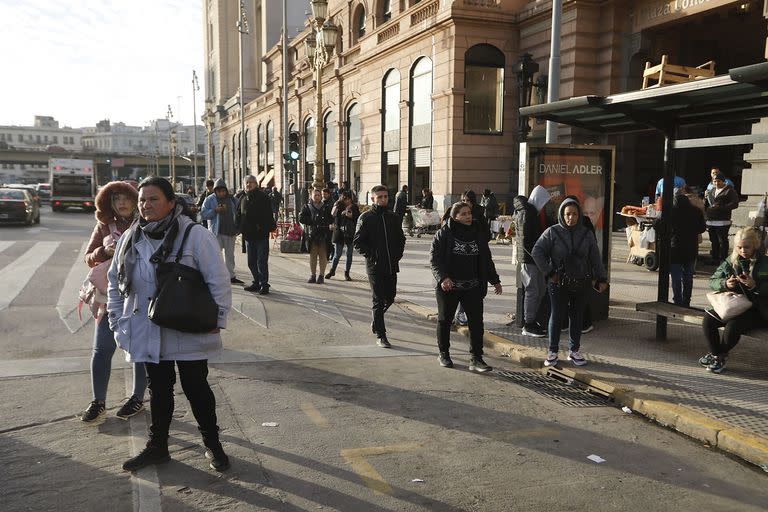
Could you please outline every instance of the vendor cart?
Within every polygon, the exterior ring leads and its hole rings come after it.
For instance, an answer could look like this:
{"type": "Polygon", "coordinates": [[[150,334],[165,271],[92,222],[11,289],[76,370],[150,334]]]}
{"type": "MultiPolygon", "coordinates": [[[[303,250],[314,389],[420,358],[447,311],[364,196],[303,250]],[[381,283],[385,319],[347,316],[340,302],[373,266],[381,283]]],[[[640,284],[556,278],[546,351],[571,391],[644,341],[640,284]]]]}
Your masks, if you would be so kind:
{"type": "Polygon", "coordinates": [[[409,232],[409,236],[413,237],[415,235],[418,239],[423,234],[434,234],[439,230],[441,223],[441,217],[438,211],[418,208],[414,206],[410,206],[409,209],[412,219],[412,227],[409,232]]]}
{"type": "Polygon", "coordinates": [[[646,267],[650,271],[658,270],[659,260],[656,248],[655,231],[654,225],[658,217],[652,217],[640,215],[633,215],[617,212],[620,216],[624,217],[627,225],[626,230],[629,250],[627,262],[646,267]]]}

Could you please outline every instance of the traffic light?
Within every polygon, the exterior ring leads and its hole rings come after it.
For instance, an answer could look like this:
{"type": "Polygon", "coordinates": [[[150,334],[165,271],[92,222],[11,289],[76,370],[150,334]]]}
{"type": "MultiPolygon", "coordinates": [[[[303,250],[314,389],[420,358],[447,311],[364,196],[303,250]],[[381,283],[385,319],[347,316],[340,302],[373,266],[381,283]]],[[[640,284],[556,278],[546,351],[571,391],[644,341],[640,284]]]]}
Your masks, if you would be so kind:
{"type": "Polygon", "coordinates": [[[289,139],[288,158],[293,161],[299,160],[300,155],[299,134],[298,132],[293,132],[293,131],[289,133],[289,139]]]}

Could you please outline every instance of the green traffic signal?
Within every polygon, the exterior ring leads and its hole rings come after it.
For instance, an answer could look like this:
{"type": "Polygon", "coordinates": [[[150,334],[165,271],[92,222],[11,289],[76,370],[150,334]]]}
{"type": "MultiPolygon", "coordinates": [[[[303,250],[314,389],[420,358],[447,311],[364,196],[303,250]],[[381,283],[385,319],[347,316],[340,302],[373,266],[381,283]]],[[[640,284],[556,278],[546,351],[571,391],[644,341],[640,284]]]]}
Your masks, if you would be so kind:
{"type": "Polygon", "coordinates": [[[289,132],[289,146],[288,155],[291,160],[298,160],[300,157],[299,134],[298,132],[289,132]]]}

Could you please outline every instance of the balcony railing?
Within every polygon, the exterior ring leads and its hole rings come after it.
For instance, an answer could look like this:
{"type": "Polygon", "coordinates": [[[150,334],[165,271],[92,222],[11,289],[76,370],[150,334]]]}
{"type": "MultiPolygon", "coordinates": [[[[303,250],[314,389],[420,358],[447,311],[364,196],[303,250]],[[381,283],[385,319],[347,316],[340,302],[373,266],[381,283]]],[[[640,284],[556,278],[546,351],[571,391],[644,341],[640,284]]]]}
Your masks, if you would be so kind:
{"type": "Polygon", "coordinates": [[[398,35],[400,30],[399,22],[395,24],[380,31],[377,35],[377,42],[380,43],[398,35]]]}
{"type": "Polygon", "coordinates": [[[410,23],[412,27],[413,26],[427,20],[432,17],[436,15],[439,9],[439,2],[440,1],[436,0],[431,3],[418,10],[411,14],[411,19],[410,23]]]}

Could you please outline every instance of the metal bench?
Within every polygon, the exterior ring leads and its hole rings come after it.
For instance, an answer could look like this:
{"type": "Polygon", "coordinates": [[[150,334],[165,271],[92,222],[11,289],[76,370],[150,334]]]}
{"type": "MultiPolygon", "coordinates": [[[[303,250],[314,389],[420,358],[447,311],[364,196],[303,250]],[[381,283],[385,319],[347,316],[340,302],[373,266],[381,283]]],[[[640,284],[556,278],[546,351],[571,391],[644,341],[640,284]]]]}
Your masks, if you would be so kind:
{"type": "MultiPolygon", "coordinates": [[[[648,302],[636,304],[636,311],[642,312],[646,312],[665,317],[678,319],[690,324],[701,325],[706,314],[704,310],[699,308],[687,307],[665,302],[648,302]]],[[[768,340],[768,328],[754,330],[741,337],[762,341],[768,340]]]]}

